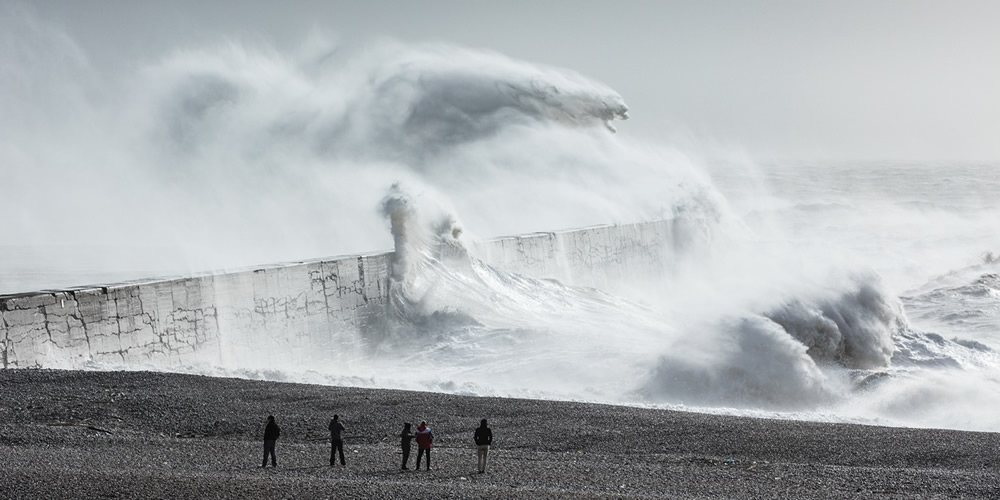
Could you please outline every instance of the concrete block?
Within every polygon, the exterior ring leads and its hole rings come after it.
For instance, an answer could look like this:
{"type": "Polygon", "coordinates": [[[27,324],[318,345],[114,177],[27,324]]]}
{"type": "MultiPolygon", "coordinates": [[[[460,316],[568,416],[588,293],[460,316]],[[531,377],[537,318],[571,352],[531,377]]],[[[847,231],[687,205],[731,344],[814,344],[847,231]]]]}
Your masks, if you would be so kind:
{"type": "MultiPolygon", "coordinates": [[[[44,330],[44,321],[45,319],[44,310],[40,308],[34,309],[20,309],[5,311],[3,318],[8,327],[8,331],[12,332],[19,327],[23,327],[31,329],[44,330]]],[[[10,333],[7,337],[14,337],[10,333]]]]}
{"type": "Polygon", "coordinates": [[[9,368],[8,351],[8,326],[4,317],[5,313],[3,309],[0,309],[0,367],[5,368],[9,368]]]}
{"type": "MultiPolygon", "coordinates": [[[[352,257],[335,261],[339,278],[337,288],[338,292],[338,296],[341,300],[341,310],[351,309],[352,310],[358,305],[361,292],[361,272],[360,257],[352,257]]],[[[363,303],[363,299],[359,302],[363,303]]]]}
{"type": "Polygon", "coordinates": [[[55,303],[55,297],[52,293],[37,292],[39,293],[14,296],[10,296],[4,299],[0,299],[3,309],[10,311],[15,310],[27,310],[47,306],[55,303]]]}
{"type": "Polygon", "coordinates": [[[321,262],[312,262],[301,265],[301,273],[304,275],[302,279],[306,280],[308,287],[304,289],[304,313],[307,317],[324,315],[325,317],[327,300],[323,275],[323,266],[321,262]]]}
{"type": "Polygon", "coordinates": [[[370,255],[362,257],[361,262],[362,271],[364,274],[363,287],[363,292],[366,303],[376,302],[377,303],[384,303],[388,296],[388,279],[390,260],[389,254],[380,254],[376,255],[370,255]]]}
{"type": "Polygon", "coordinates": [[[339,261],[326,261],[321,263],[319,277],[322,286],[326,311],[328,315],[333,315],[342,311],[341,292],[342,275],[340,270],[339,261]]]}

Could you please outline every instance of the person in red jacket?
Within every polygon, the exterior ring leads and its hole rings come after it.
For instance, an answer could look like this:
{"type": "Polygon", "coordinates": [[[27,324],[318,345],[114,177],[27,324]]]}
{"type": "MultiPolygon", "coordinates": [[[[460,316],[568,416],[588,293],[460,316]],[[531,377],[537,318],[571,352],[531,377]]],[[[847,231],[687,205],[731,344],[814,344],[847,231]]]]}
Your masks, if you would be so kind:
{"type": "Polygon", "coordinates": [[[427,465],[426,469],[430,471],[431,465],[431,451],[433,439],[433,434],[426,421],[422,421],[418,427],[415,436],[418,446],[418,454],[416,464],[416,469],[419,470],[421,459],[426,453],[427,461],[427,465]]]}

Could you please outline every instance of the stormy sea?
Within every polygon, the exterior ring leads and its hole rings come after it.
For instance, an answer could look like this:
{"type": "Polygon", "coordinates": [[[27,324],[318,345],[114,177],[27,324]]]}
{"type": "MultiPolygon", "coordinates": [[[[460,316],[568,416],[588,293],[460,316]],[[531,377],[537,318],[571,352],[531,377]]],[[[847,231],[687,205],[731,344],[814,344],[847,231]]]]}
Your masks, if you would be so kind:
{"type": "MultiPolygon", "coordinates": [[[[573,71],[447,44],[386,42],[349,48],[314,35],[292,49],[244,40],[181,48],[111,72],[95,63],[71,38],[42,22],[1,21],[0,162],[4,167],[0,200],[0,294],[235,268],[251,265],[394,249],[392,324],[387,340],[367,352],[331,353],[328,364],[275,366],[266,351],[221,366],[192,365],[171,370],[258,379],[494,396],[581,401],[789,419],[996,431],[1000,394],[1000,164],[809,161],[761,162],[730,148],[631,137],[623,120],[636,113],[613,88],[573,71]],[[666,219],[677,227],[662,269],[600,288],[576,286],[571,279],[536,279],[488,266],[474,242],[497,236],[666,219]]],[[[156,366],[92,365],[94,369],[162,369],[156,366]]]]}

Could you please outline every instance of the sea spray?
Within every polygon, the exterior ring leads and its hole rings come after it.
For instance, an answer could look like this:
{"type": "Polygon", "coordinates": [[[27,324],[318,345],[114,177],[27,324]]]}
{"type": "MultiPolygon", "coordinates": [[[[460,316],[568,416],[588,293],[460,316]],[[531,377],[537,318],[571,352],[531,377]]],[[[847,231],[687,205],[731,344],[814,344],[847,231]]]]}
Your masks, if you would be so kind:
{"type": "Polygon", "coordinates": [[[807,353],[818,362],[835,362],[849,368],[875,369],[887,367],[894,351],[893,336],[907,326],[900,301],[885,290],[877,275],[855,277],[856,286],[837,295],[808,305],[798,298],[764,315],[781,326],[785,331],[808,348],[807,353]]]}
{"type": "MultiPolygon", "coordinates": [[[[710,169],[695,156],[609,131],[631,112],[617,91],[571,71],[519,61],[491,52],[437,44],[387,42],[364,48],[343,47],[315,38],[294,51],[233,39],[180,49],[102,74],[68,35],[29,14],[5,10],[0,17],[0,103],[0,162],[6,167],[0,209],[19,216],[4,220],[4,246],[20,246],[0,259],[0,285],[7,291],[80,284],[81,269],[91,268],[102,282],[129,263],[134,278],[395,247],[392,331],[361,340],[367,349],[333,351],[326,366],[253,366],[283,342],[278,331],[257,356],[227,358],[227,373],[253,377],[483,394],[671,405],[734,412],[795,411],[794,418],[847,419],[896,424],[995,429],[998,381],[995,261],[979,259],[983,251],[999,247],[996,174],[991,165],[791,165],[760,168],[748,179],[735,178],[732,165],[710,169]],[[598,290],[506,271],[465,250],[467,242],[489,236],[663,218],[671,227],[663,262],[646,270],[643,286],[627,279],[598,290]]],[[[556,260],[609,248],[560,240],[556,260]]]]}
{"type": "Polygon", "coordinates": [[[341,46],[315,36],[298,49],[278,50],[264,42],[233,39],[183,48],[101,71],[91,65],[85,52],[67,35],[24,9],[0,17],[5,78],[0,79],[0,96],[9,104],[0,120],[0,161],[9,166],[0,208],[12,210],[46,199],[29,213],[5,224],[5,238],[36,260],[0,258],[0,283],[7,292],[77,284],[72,275],[85,267],[117,277],[126,258],[137,277],[192,272],[388,248],[391,243],[372,207],[388,185],[401,180],[418,194],[435,189],[474,221],[480,236],[654,218],[670,206],[662,197],[673,189],[671,157],[685,170],[684,156],[666,147],[644,152],[617,145],[607,122],[628,117],[623,98],[606,86],[568,70],[513,60],[497,53],[441,44],[384,42],[366,47],[341,46]],[[76,209],[82,195],[95,213],[112,214],[116,224],[70,225],[61,222],[76,209]],[[67,274],[55,282],[31,283],[31,269],[57,267],[67,274]],[[73,242],[55,263],[46,247],[73,242]],[[51,137],[59,137],[59,148],[51,148],[51,137]]]}

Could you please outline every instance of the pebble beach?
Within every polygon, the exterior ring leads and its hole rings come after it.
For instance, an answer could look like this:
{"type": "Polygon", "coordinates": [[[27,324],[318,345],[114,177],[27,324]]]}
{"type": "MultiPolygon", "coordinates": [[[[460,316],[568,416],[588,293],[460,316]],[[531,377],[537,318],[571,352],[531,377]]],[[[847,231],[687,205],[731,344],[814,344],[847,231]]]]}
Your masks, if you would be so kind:
{"type": "Polygon", "coordinates": [[[593,404],[310,385],[164,373],[37,370],[0,370],[0,498],[674,498],[997,498],[1000,494],[1000,434],[764,419],[593,404]],[[399,433],[403,422],[417,423],[427,420],[435,435],[432,470],[414,470],[415,447],[407,471],[400,471],[399,433]],[[328,421],[339,413],[346,426],[347,466],[329,466],[328,421]],[[486,474],[477,474],[473,432],[482,418],[488,418],[495,437],[486,474]],[[278,467],[261,468],[263,427],[268,414],[274,415],[282,431],[277,446],[278,467]]]}

